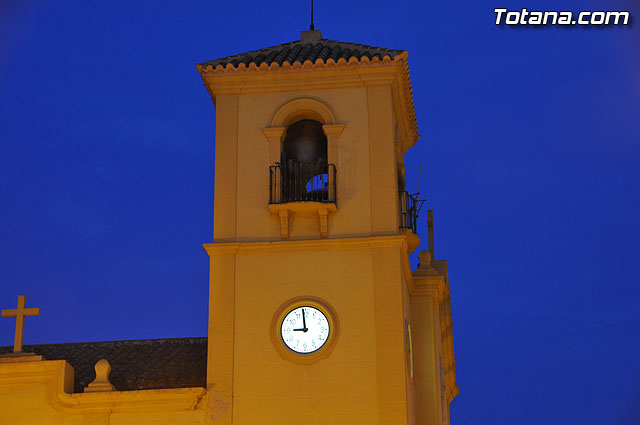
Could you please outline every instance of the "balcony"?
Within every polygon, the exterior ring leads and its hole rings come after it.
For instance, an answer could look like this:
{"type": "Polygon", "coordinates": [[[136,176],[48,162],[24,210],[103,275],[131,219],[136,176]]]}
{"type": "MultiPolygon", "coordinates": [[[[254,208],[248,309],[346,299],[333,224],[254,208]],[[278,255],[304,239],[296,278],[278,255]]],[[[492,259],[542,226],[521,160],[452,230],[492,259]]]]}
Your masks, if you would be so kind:
{"type": "Polygon", "coordinates": [[[419,192],[411,194],[405,191],[399,191],[400,209],[400,230],[407,236],[407,240],[409,251],[412,252],[416,250],[419,245],[420,241],[417,235],[417,221],[420,211],[425,200],[419,198],[419,192]]]}
{"type": "Polygon", "coordinates": [[[405,191],[399,191],[400,207],[400,229],[410,230],[417,235],[417,220],[420,208],[424,200],[418,200],[417,195],[412,195],[405,191]]]}
{"type": "Polygon", "coordinates": [[[290,162],[286,164],[278,164],[269,167],[270,183],[270,191],[269,204],[279,204],[293,202],[309,202],[336,203],[336,168],[334,164],[312,163],[302,163],[290,162]]]}
{"type": "Polygon", "coordinates": [[[319,163],[306,163],[290,161],[284,164],[279,163],[269,167],[269,210],[280,217],[280,231],[282,239],[286,239],[290,236],[288,230],[291,213],[303,216],[317,216],[319,219],[320,237],[328,237],[328,224],[327,219],[328,213],[337,211],[336,202],[336,168],[334,164],[319,163]]]}

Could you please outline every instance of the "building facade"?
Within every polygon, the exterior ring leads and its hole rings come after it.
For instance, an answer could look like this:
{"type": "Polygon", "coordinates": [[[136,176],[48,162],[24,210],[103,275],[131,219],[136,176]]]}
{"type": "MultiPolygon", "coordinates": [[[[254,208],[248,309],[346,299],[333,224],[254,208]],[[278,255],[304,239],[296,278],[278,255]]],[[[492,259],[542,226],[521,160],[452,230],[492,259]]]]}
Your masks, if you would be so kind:
{"type": "Polygon", "coordinates": [[[214,217],[213,242],[203,245],[210,258],[209,331],[207,338],[25,346],[24,352],[0,356],[0,423],[114,424],[121,423],[258,425],[263,424],[449,424],[449,404],[457,393],[446,260],[433,260],[433,241],[419,254],[420,266],[412,272],[408,257],[421,243],[416,234],[418,200],[404,190],[404,155],[418,140],[406,52],[323,39],[319,31],[304,31],[297,41],[199,64],[197,68],[216,108],[214,217]],[[163,362],[143,361],[143,355],[163,362]]]}

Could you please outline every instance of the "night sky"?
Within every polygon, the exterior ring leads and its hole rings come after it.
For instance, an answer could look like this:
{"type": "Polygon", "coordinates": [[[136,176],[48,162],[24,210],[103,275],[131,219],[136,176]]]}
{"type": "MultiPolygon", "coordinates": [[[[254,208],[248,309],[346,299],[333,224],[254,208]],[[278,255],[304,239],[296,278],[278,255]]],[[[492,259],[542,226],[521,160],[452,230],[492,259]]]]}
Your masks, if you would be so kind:
{"type": "MultiPolygon", "coordinates": [[[[407,50],[421,140],[406,156],[408,190],[416,190],[419,164],[423,163],[420,189],[435,217],[436,257],[449,260],[457,378],[461,393],[450,406],[453,425],[640,424],[640,323],[638,261],[640,190],[640,26],[514,28],[494,25],[496,7],[536,10],[631,10],[632,21],[640,19],[639,1],[412,1],[380,2],[317,0],[316,25],[325,38],[407,50]]],[[[208,258],[201,244],[212,241],[215,110],[195,66],[198,62],[299,39],[299,31],[308,29],[308,1],[246,2],[199,1],[147,2],[27,1],[3,0],[0,11],[0,308],[15,308],[18,295],[27,295],[27,306],[42,307],[41,317],[27,318],[25,344],[196,336],[207,333],[208,258]]],[[[14,319],[0,319],[0,346],[13,344],[14,319]]],[[[422,249],[426,249],[426,213],[420,218],[422,249]]]]}

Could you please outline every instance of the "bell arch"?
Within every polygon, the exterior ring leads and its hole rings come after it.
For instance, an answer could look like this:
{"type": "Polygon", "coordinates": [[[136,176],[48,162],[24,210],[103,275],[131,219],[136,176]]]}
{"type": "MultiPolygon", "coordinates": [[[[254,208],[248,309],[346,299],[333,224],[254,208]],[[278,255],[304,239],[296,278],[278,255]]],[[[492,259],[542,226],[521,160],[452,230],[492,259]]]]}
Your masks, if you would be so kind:
{"type": "Polygon", "coordinates": [[[337,164],[338,160],[338,139],[345,126],[338,124],[338,118],[336,113],[326,103],[314,98],[305,97],[291,100],[283,104],[275,111],[269,123],[268,127],[262,129],[263,134],[269,143],[269,163],[274,164],[281,161],[282,155],[283,143],[286,136],[286,131],[291,125],[303,120],[310,120],[319,122],[327,139],[327,162],[337,164]]]}
{"type": "Polygon", "coordinates": [[[323,125],[337,124],[337,120],[336,116],[328,105],[316,99],[306,97],[292,100],[279,107],[274,114],[270,123],[270,127],[287,127],[296,122],[304,119],[308,119],[320,122],[323,125]]]}

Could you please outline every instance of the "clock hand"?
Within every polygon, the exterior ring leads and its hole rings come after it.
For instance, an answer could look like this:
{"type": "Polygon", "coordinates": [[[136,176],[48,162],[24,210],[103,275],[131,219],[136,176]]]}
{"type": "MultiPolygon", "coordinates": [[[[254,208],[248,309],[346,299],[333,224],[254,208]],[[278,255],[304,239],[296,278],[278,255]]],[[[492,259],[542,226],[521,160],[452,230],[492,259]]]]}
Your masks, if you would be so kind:
{"type": "Polygon", "coordinates": [[[307,329],[306,325],[305,312],[303,308],[302,310],[303,326],[303,332],[307,332],[308,331],[308,327],[307,329]]]}

